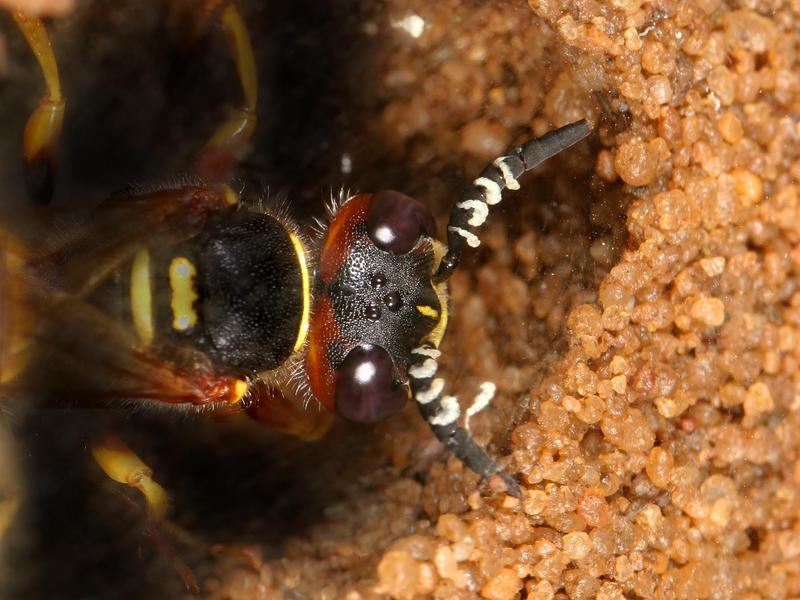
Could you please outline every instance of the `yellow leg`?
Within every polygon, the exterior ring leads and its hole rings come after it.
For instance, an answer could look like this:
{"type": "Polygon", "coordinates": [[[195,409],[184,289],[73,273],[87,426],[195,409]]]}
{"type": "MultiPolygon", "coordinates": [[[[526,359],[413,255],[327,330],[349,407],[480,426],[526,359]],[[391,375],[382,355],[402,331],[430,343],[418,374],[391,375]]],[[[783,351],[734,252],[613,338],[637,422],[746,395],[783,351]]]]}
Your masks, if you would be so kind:
{"type": "MultiPolygon", "coordinates": [[[[164,488],[153,480],[153,472],[140,458],[117,437],[109,435],[103,442],[92,446],[92,453],[96,462],[106,475],[113,480],[138,490],[144,497],[151,526],[146,529],[144,535],[163,556],[172,564],[187,590],[194,593],[199,591],[197,581],[191,569],[182,559],[173,544],[172,539],[188,544],[197,545],[193,538],[181,529],[173,525],[165,518],[169,507],[169,498],[164,488]]],[[[127,501],[132,502],[127,496],[123,496],[127,501]]]]}
{"type": "MultiPolygon", "coordinates": [[[[4,422],[0,421],[0,557],[3,552],[3,540],[19,509],[22,499],[19,473],[14,459],[16,455],[10,429],[4,422]]],[[[0,405],[0,414],[3,409],[0,405]]]]}
{"type": "Polygon", "coordinates": [[[26,296],[26,275],[25,271],[28,253],[21,243],[9,233],[0,228],[0,396],[4,395],[4,387],[15,379],[27,364],[31,350],[31,336],[34,326],[33,317],[30,313],[26,296]]]}
{"type": "Polygon", "coordinates": [[[19,496],[15,494],[10,494],[0,500],[0,542],[1,542],[6,532],[12,523],[19,507],[20,501],[19,496]]]}
{"type": "Polygon", "coordinates": [[[230,1],[223,9],[220,20],[226,33],[242,87],[243,103],[235,115],[219,127],[205,146],[198,161],[198,173],[211,181],[223,182],[231,175],[236,163],[244,153],[255,128],[258,87],[256,67],[251,44],[244,21],[235,3],[230,1]]]}
{"type": "Polygon", "coordinates": [[[50,39],[42,22],[38,17],[27,16],[21,12],[14,12],[13,16],[39,63],[46,85],[46,92],[39,105],[30,116],[24,131],[23,150],[29,173],[29,186],[34,199],[41,202],[48,202],[52,195],[56,165],[55,156],[62,127],[65,108],[65,99],[62,95],[58,70],[50,39]]]}
{"type": "Polygon", "coordinates": [[[137,490],[144,496],[149,517],[156,522],[164,520],[169,504],[168,495],[162,487],[152,479],[153,472],[137,455],[120,440],[113,436],[109,436],[100,444],[93,445],[92,453],[96,462],[109,478],[119,483],[127,485],[137,490]]]}
{"type": "MultiPolygon", "coordinates": [[[[258,574],[262,564],[262,559],[259,547],[254,545],[209,545],[169,522],[165,517],[169,506],[168,498],[165,490],[152,479],[152,470],[129,448],[118,437],[108,435],[103,442],[92,446],[93,457],[105,474],[113,480],[139,490],[145,498],[147,510],[153,525],[146,529],[145,536],[158,552],[170,562],[189,593],[198,593],[200,589],[193,571],[183,560],[173,542],[218,556],[229,556],[243,561],[258,574]]],[[[0,512],[0,540],[2,539],[2,512],[0,512]]],[[[124,500],[135,506],[133,500],[122,494],[124,500]]],[[[0,502],[0,511],[4,508],[0,502]]]]}

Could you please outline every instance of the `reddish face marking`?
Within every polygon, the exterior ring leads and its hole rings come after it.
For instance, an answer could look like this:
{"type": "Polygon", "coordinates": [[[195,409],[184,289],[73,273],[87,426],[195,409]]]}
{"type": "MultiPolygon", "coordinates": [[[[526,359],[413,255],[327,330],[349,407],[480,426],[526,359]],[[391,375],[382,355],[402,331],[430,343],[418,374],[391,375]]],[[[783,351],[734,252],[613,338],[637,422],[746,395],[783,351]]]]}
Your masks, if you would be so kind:
{"type": "MultiPolygon", "coordinates": [[[[331,411],[336,411],[335,393],[337,374],[327,354],[331,343],[342,342],[340,329],[335,320],[330,300],[325,294],[317,301],[310,324],[308,338],[308,350],[305,361],[311,390],[317,399],[331,411]]],[[[324,284],[329,284],[346,260],[356,237],[355,227],[366,221],[372,194],[361,194],[347,201],[336,214],[330,224],[320,253],[319,264],[319,276],[324,284]]]]}
{"type": "Polygon", "coordinates": [[[344,263],[355,240],[355,227],[360,223],[366,221],[371,200],[373,194],[362,194],[352,198],[341,207],[330,224],[320,255],[319,266],[319,274],[325,284],[329,283],[344,263]]]}
{"type": "Polygon", "coordinates": [[[340,331],[334,317],[330,301],[327,297],[323,295],[316,305],[310,325],[308,350],[305,360],[306,371],[308,375],[310,387],[315,397],[331,411],[335,411],[335,397],[336,375],[328,357],[328,346],[340,337],[340,331]]]}

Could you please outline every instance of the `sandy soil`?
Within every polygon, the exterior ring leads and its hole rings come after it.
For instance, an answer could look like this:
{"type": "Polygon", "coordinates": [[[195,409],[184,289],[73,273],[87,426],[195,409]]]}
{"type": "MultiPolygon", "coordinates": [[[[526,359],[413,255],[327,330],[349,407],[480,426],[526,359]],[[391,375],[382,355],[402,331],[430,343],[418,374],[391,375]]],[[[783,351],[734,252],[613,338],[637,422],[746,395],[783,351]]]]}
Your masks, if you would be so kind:
{"type": "MultiPolygon", "coordinates": [[[[453,392],[468,400],[488,378],[498,384],[498,398],[473,422],[476,435],[525,488],[522,502],[481,488],[475,476],[441,450],[413,408],[371,430],[339,426],[328,442],[305,449],[252,434],[186,432],[173,425],[128,426],[177,495],[174,520],[225,544],[256,543],[264,556],[257,568],[238,558],[194,561],[204,595],[214,598],[379,599],[787,598],[800,596],[800,204],[800,110],[799,7],[796,2],[703,0],[669,3],[611,0],[496,2],[388,0],[380,5],[349,0],[304,9],[245,4],[261,70],[263,115],[247,167],[275,193],[288,192],[301,221],[319,213],[320,199],[332,188],[400,189],[425,201],[437,214],[441,231],[461,183],[507,147],[577,118],[591,119],[594,137],[530,174],[493,215],[483,245],[451,282],[452,316],[441,367],[453,392]],[[172,474],[200,455],[205,462],[192,476],[172,474]],[[186,460],[164,457],[190,437],[186,460]],[[208,499],[236,498],[235,507],[208,499]]],[[[222,41],[210,36],[185,49],[162,13],[129,6],[113,11],[82,9],[53,28],[73,77],[67,93],[76,108],[66,128],[61,200],[90,202],[129,179],[184,169],[235,90],[222,41]],[[128,50],[140,46],[146,62],[128,50]]],[[[20,124],[40,92],[28,57],[10,27],[3,96],[20,124]]],[[[65,543],[47,551],[47,537],[38,531],[38,550],[19,550],[33,571],[17,589],[43,589],[37,561],[68,564],[65,543]]],[[[130,541],[121,577],[147,572],[156,588],[173,575],[158,557],[135,558],[130,541]]],[[[0,178],[13,201],[22,195],[17,168],[5,163],[0,178]]],[[[14,127],[0,142],[2,156],[14,154],[14,127]]],[[[49,493],[38,492],[27,513],[42,511],[49,493]]],[[[22,433],[48,430],[37,421],[22,433]]]]}

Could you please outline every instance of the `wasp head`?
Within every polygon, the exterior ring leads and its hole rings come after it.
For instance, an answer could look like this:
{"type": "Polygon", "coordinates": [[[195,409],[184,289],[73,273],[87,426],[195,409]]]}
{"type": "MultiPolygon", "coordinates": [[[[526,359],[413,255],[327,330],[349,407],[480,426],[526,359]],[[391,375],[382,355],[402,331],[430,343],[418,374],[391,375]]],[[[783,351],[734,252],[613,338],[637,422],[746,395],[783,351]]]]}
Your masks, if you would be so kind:
{"type": "Polygon", "coordinates": [[[410,397],[406,370],[411,351],[441,323],[446,312],[446,297],[441,285],[437,288],[431,281],[436,265],[435,221],[429,211],[414,199],[393,190],[359,195],[348,200],[334,216],[320,249],[316,287],[316,302],[309,335],[309,347],[306,364],[312,391],[321,402],[348,419],[365,422],[381,420],[398,412],[410,397]]]}

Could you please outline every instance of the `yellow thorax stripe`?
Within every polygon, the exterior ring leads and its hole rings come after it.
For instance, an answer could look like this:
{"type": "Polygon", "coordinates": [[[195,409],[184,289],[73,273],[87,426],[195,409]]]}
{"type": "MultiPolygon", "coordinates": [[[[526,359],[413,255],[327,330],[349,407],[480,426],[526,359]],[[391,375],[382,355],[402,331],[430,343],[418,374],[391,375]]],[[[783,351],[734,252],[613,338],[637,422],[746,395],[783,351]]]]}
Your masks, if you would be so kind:
{"type": "Polygon", "coordinates": [[[154,334],[150,264],[150,252],[144,247],[136,253],[132,264],[130,284],[130,298],[132,319],[137,336],[143,345],[148,345],[153,342],[154,334]]]}
{"type": "Polygon", "coordinates": [[[194,303],[198,297],[195,289],[194,282],[197,272],[195,267],[186,257],[177,257],[172,260],[169,269],[169,277],[171,293],[171,306],[173,317],[172,327],[178,331],[185,331],[192,328],[197,323],[198,317],[194,307],[194,303]]]}
{"type": "Polygon", "coordinates": [[[296,234],[291,231],[287,231],[295,251],[300,268],[302,288],[302,313],[297,338],[292,352],[298,352],[304,344],[308,333],[310,314],[310,282],[304,247],[301,241],[296,234]]]}

